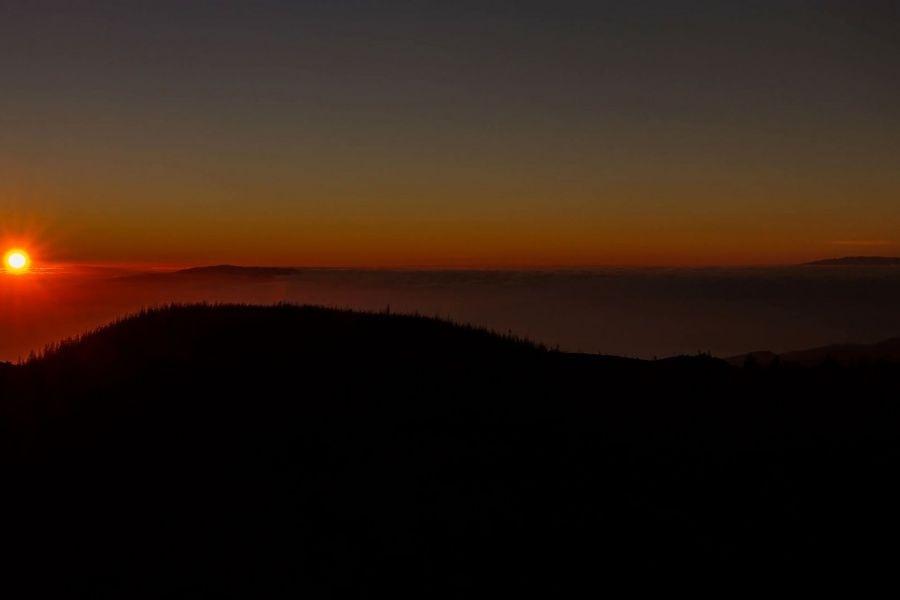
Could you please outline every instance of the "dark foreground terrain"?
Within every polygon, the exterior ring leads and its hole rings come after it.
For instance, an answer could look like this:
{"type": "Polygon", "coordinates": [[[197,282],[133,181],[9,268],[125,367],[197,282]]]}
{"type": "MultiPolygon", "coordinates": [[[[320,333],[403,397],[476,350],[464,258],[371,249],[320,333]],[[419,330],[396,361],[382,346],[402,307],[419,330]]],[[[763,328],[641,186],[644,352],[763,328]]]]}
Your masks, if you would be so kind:
{"type": "Polygon", "coordinates": [[[24,581],[35,595],[46,585],[56,588],[56,597],[298,597],[399,595],[508,597],[522,591],[580,589],[597,592],[624,578],[633,587],[677,577],[704,580],[712,573],[740,575],[745,582],[782,574],[877,571],[894,568],[900,523],[896,482],[900,458],[900,370],[876,360],[850,367],[734,366],[703,356],[651,362],[544,351],[527,343],[431,319],[300,307],[188,306],[145,312],[49,351],[24,365],[0,369],[3,489],[3,581],[24,581]]]}

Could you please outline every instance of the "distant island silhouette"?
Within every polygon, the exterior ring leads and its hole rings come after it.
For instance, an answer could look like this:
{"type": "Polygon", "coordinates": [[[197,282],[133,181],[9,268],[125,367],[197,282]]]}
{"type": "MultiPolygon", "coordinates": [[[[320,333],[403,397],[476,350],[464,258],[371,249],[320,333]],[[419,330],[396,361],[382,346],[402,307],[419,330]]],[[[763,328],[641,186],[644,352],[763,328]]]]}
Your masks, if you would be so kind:
{"type": "Polygon", "coordinates": [[[786,352],[780,354],[768,351],[753,352],[730,357],[725,360],[731,364],[741,366],[748,362],[766,366],[778,360],[786,365],[809,367],[817,366],[829,362],[834,362],[844,366],[850,366],[875,362],[900,363],[900,337],[888,339],[874,344],[836,344],[796,351],[786,352]]]}
{"type": "Polygon", "coordinates": [[[846,257],[823,259],[810,262],[804,264],[808,266],[900,266],[900,257],[866,256],[850,256],[846,257]]]}
{"type": "Polygon", "coordinates": [[[292,275],[304,270],[300,267],[278,267],[256,266],[241,266],[226,264],[214,265],[193,267],[177,270],[174,274],[191,275],[220,275],[243,276],[271,276],[292,275]]]}

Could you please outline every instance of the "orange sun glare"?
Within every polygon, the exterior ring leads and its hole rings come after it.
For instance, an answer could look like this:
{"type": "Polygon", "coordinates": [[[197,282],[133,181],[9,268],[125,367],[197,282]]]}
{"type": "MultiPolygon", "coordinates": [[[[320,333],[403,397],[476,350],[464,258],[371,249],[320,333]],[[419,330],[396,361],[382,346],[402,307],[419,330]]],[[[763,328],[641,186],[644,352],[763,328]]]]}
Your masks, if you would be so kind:
{"type": "Polygon", "coordinates": [[[22,273],[28,268],[30,261],[28,254],[24,250],[18,249],[11,249],[4,255],[4,264],[7,270],[12,273],[22,273]]]}

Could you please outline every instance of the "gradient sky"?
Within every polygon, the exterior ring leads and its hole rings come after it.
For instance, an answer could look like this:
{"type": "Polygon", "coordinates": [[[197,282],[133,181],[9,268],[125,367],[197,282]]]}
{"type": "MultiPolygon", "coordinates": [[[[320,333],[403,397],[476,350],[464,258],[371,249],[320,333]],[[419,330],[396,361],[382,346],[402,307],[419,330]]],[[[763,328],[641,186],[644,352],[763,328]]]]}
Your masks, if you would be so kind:
{"type": "Polygon", "coordinates": [[[835,255],[900,254],[900,1],[756,1],[500,2],[200,1],[92,2],[0,2],[0,237],[39,249],[40,259],[61,261],[416,266],[781,263],[835,255]]]}

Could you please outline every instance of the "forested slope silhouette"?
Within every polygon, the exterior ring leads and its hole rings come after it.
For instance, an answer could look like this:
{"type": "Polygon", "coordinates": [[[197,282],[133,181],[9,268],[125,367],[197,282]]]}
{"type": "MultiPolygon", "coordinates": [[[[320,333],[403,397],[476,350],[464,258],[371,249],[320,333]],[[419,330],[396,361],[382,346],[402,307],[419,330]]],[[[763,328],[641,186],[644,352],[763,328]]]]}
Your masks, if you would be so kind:
{"type": "Polygon", "coordinates": [[[42,584],[53,583],[72,595],[131,597],[277,597],[299,594],[364,596],[384,592],[447,596],[605,586],[612,580],[647,574],[799,570],[834,565],[873,568],[893,562],[885,543],[899,532],[895,507],[899,498],[892,475],[900,464],[897,368],[890,365],[739,368],[703,355],[655,362],[555,352],[519,339],[429,318],[289,306],[189,305],[149,310],[55,347],[0,374],[6,531],[4,570],[42,584]]]}

